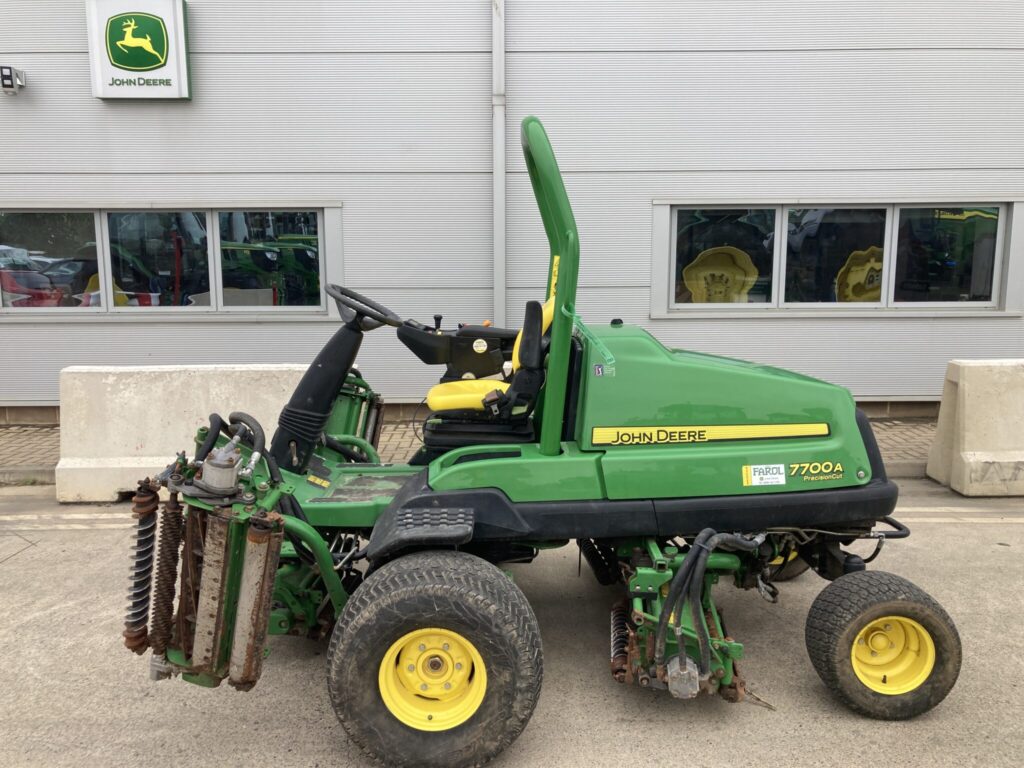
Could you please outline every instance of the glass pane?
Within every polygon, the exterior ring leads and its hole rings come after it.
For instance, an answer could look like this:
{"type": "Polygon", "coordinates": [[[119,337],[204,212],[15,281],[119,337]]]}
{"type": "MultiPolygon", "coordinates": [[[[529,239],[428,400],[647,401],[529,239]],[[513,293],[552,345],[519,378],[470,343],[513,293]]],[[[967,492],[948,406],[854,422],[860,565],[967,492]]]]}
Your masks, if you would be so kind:
{"type": "Polygon", "coordinates": [[[211,305],[205,213],[199,211],[175,212],[120,212],[108,214],[112,276],[115,306],[207,306],[211,305]]]}
{"type": "Polygon", "coordinates": [[[789,209],[787,213],[787,238],[785,296],[786,302],[881,302],[886,214],[886,209],[850,209],[814,208],[810,209],[789,209]]]}
{"type": "Polygon", "coordinates": [[[984,208],[904,208],[899,211],[899,222],[894,300],[906,302],[923,302],[991,301],[992,293],[996,235],[998,224],[998,207],[984,208]]]}
{"type": "Polygon", "coordinates": [[[316,211],[228,211],[219,213],[221,248],[221,268],[225,306],[321,306],[319,255],[320,246],[316,211]]]}
{"type": "Polygon", "coordinates": [[[710,209],[694,210],[678,209],[676,215],[675,303],[762,303],[771,301],[775,218],[775,209],[710,209]]]}
{"type": "Polygon", "coordinates": [[[93,214],[88,212],[48,213],[0,213],[0,308],[99,306],[100,290],[95,247],[95,227],[93,214]]]}

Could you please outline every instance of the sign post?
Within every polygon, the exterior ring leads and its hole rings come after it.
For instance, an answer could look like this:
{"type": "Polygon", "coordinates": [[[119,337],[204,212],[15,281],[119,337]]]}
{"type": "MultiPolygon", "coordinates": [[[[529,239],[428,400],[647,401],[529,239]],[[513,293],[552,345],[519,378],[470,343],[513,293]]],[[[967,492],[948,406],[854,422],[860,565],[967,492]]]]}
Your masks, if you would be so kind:
{"type": "Polygon", "coordinates": [[[87,0],[87,15],[90,62],[93,96],[106,99],[189,99],[191,95],[190,84],[185,0],[87,0]]]}

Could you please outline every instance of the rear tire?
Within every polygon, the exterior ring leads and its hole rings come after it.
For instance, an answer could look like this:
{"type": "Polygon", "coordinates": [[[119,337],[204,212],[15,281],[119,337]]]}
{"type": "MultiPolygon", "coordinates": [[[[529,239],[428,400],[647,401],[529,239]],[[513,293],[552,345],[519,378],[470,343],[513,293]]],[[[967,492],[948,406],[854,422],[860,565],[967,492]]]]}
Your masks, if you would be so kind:
{"type": "Polygon", "coordinates": [[[805,640],[811,662],[824,683],[842,702],[855,711],[873,718],[895,720],[912,718],[933,708],[945,698],[957,680],[962,658],[961,642],[955,626],[946,612],[933,598],[907,580],[889,573],[861,571],[845,575],[830,583],[816,598],[807,617],[805,640]]]}
{"type": "Polygon", "coordinates": [[[375,571],[352,596],[334,630],[329,651],[328,689],[335,712],[352,741],[369,755],[390,765],[461,767],[483,765],[511,744],[525,728],[535,708],[542,682],[542,653],[538,623],[525,597],[503,572],[475,556],[456,552],[421,552],[398,558],[375,571]],[[436,682],[426,664],[438,666],[436,682]],[[449,679],[455,689],[441,690],[449,679]]]}

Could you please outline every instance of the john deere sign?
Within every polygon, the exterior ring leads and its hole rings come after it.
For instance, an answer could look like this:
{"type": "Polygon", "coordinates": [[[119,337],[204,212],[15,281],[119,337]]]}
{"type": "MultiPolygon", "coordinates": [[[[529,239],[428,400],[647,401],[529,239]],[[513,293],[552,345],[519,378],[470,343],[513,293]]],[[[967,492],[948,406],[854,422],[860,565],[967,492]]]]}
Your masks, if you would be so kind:
{"type": "Polygon", "coordinates": [[[137,99],[159,99],[190,98],[185,0],[87,0],[93,94],[100,98],[137,99]]]}

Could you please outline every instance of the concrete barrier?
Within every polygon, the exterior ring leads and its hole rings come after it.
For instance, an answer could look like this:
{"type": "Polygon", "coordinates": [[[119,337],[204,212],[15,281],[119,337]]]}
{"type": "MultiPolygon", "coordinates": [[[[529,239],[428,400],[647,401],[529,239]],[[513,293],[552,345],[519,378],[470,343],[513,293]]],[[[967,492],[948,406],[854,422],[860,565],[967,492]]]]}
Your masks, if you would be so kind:
{"type": "Polygon", "coordinates": [[[1024,495],[1024,360],[953,360],[948,364],[936,432],[926,469],[928,476],[967,496],[1003,496],[1024,495]]]}
{"type": "Polygon", "coordinates": [[[114,366],[74,366],[63,369],[60,374],[61,456],[55,472],[57,499],[62,502],[115,501],[119,493],[134,490],[137,480],[162,470],[180,450],[193,454],[196,428],[208,423],[208,414],[218,412],[225,418],[231,411],[246,411],[265,427],[268,443],[276,427],[279,414],[307,366],[280,365],[114,366]]]}

